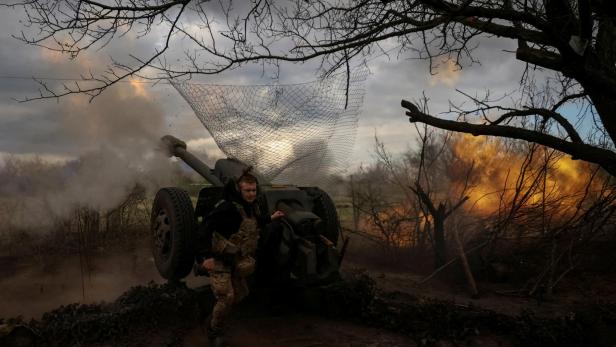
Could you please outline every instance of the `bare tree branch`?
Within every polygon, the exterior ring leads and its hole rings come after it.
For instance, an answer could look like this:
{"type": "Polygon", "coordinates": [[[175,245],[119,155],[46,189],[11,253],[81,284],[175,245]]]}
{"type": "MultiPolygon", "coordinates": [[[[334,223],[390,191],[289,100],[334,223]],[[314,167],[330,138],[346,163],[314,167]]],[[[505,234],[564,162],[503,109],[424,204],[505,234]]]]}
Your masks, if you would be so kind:
{"type": "MultiPolygon", "coordinates": [[[[343,69],[348,73],[353,59],[367,59],[382,50],[382,42],[394,40],[399,44],[399,54],[409,54],[429,61],[431,71],[441,58],[453,59],[457,67],[477,62],[473,52],[483,37],[494,36],[518,41],[515,58],[528,64],[520,79],[523,89],[533,89],[535,84],[528,76],[529,69],[539,67],[555,71],[561,84],[555,93],[563,98],[557,103],[541,105],[519,105],[488,126],[459,123],[454,128],[472,133],[510,137],[539,143],[600,165],[613,175],[616,164],[611,149],[616,143],[616,16],[608,1],[587,1],[465,0],[461,1],[427,0],[410,1],[402,0],[326,0],[283,2],[268,0],[254,0],[245,4],[221,0],[217,2],[189,0],[117,0],[107,1],[85,0],[20,0],[8,6],[19,6],[25,10],[24,24],[31,29],[15,36],[26,43],[51,49],[76,59],[83,50],[99,49],[131,32],[140,37],[154,37],[165,46],[144,56],[129,53],[130,63],[112,60],[106,71],[88,76],[82,81],[57,87],[40,82],[40,95],[24,99],[54,98],[80,93],[95,97],[118,81],[135,76],[154,80],[220,73],[253,63],[270,64],[276,68],[280,62],[302,62],[317,59],[324,76],[343,69]],[[581,95],[589,106],[584,122],[594,126],[585,144],[576,127],[557,108],[581,95]],[[547,129],[549,121],[559,125],[570,141],[536,131],[529,120],[534,116],[543,117],[539,127],[547,129]],[[168,59],[182,42],[189,43],[184,60],[168,59]],[[520,120],[520,129],[503,125],[515,118],[520,120]],[[191,28],[195,18],[199,19],[198,30],[191,28]]],[[[450,129],[453,124],[411,111],[411,119],[450,129]]]]}
{"type": "Polygon", "coordinates": [[[616,153],[608,150],[582,143],[569,142],[554,136],[536,131],[510,126],[473,124],[465,122],[446,120],[431,116],[422,112],[413,104],[405,100],[401,103],[404,108],[409,109],[406,113],[410,122],[422,122],[443,129],[475,135],[485,135],[503,137],[524,140],[553,148],[570,155],[575,159],[582,159],[599,165],[612,175],[616,175],[616,153]]]}

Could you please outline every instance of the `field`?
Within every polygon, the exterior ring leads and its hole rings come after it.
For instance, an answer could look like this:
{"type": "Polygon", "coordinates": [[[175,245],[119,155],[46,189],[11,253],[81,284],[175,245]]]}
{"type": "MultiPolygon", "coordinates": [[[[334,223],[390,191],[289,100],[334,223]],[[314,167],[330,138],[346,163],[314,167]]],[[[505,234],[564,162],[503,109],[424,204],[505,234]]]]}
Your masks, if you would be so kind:
{"type": "MultiPolygon", "coordinates": [[[[616,288],[614,280],[616,258],[609,217],[601,226],[586,222],[593,204],[568,224],[558,224],[557,216],[552,219],[554,229],[542,234],[532,227],[520,228],[525,223],[538,222],[532,208],[543,205],[548,212],[552,203],[527,199],[511,217],[486,214],[486,209],[459,209],[445,224],[444,264],[435,256],[434,217],[406,194],[390,179],[384,183],[370,178],[375,173],[365,172],[339,186],[333,196],[342,228],[338,248],[348,241],[341,270],[345,280],[340,285],[311,291],[276,292],[255,290],[253,296],[236,310],[229,329],[230,341],[238,346],[287,346],[353,346],[476,345],[489,346],[581,344],[583,340],[610,347],[616,339],[610,331],[615,325],[616,288]],[[553,230],[563,239],[553,238],[553,230]],[[563,233],[562,225],[571,227],[563,233]],[[572,241],[569,235],[580,235],[572,241]]],[[[111,340],[113,345],[198,346],[207,340],[202,326],[212,300],[207,277],[187,277],[185,287],[170,287],[157,272],[153,262],[148,216],[152,203],[150,190],[136,184],[115,205],[102,208],[81,206],[67,209],[50,206],[36,190],[16,198],[6,193],[0,204],[4,228],[1,233],[0,255],[0,314],[6,327],[21,324],[39,337],[60,345],[105,346],[111,340]],[[141,324],[128,318],[132,315],[148,316],[141,324]],[[105,329],[119,329],[116,337],[106,336],[105,329]],[[172,320],[178,314],[187,314],[187,319],[172,320]]],[[[193,204],[200,186],[186,181],[179,184],[191,192],[193,204]]],[[[596,216],[603,218],[608,202],[596,216]]],[[[439,199],[435,191],[430,198],[439,199]]]]}

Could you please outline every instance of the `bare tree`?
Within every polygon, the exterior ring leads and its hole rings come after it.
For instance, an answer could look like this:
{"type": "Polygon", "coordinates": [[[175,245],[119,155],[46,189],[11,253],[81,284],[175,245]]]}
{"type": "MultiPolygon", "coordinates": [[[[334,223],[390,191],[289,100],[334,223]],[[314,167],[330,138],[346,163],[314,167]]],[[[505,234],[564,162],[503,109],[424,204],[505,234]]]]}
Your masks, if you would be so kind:
{"type": "MultiPolygon", "coordinates": [[[[379,165],[385,169],[388,174],[383,177],[388,178],[391,184],[397,187],[404,197],[404,204],[412,208],[407,208],[405,212],[418,221],[416,225],[416,233],[424,232],[428,233],[432,241],[435,259],[434,263],[436,269],[441,267],[447,262],[445,222],[451,215],[467,201],[469,197],[465,195],[468,189],[473,167],[472,163],[467,167],[452,155],[452,148],[448,135],[437,133],[425,127],[417,128],[419,140],[419,148],[415,151],[408,151],[406,158],[399,164],[386,149],[384,143],[375,136],[376,159],[379,165]],[[459,185],[447,176],[448,171],[456,171],[454,175],[461,175],[465,178],[463,183],[459,185]],[[452,196],[459,190],[459,196],[452,202],[452,196]],[[460,186],[455,188],[451,185],[460,186]]],[[[467,262],[462,251],[463,262],[467,262]]],[[[463,249],[460,243],[457,248],[463,249]]]]}
{"type": "Polygon", "coordinates": [[[391,174],[377,162],[375,166],[370,168],[360,168],[359,172],[355,175],[356,179],[354,192],[355,196],[353,208],[359,213],[357,218],[361,220],[363,228],[369,229],[370,234],[377,236],[382,242],[384,249],[395,257],[399,248],[414,247],[413,229],[412,227],[418,219],[413,205],[409,205],[407,199],[401,194],[395,194],[397,188],[389,184],[387,175],[391,174]]]}
{"type": "Polygon", "coordinates": [[[366,172],[358,173],[361,189],[362,217],[371,216],[376,230],[394,231],[392,222],[407,217],[416,217],[414,235],[422,226],[431,240],[437,269],[421,282],[426,282],[452,264],[459,261],[466,277],[472,296],[478,296],[475,274],[482,273],[498,281],[515,278],[520,281],[520,288],[511,293],[549,298],[564,278],[580,274],[592,259],[588,255],[593,247],[612,239],[616,196],[613,187],[613,179],[595,165],[572,161],[558,151],[532,143],[501,139],[479,142],[469,148],[467,136],[438,134],[435,130],[424,125],[419,128],[419,144],[400,157],[390,154],[379,139],[375,139],[375,163],[371,177],[365,176],[366,172]],[[468,148],[477,155],[475,160],[467,154],[468,148]],[[568,165],[570,173],[564,176],[562,167],[568,165]],[[489,172],[489,175],[473,175],[472,172],[489,172]],[[495,159],[489,155],[495,152],[500,153],[495,159]]]}
{"type": "MultiPolygon", "coordinates": [[[[254,0],[246,4],[228,1],[158,0],[18,0],[12,5],[25,8],[27,26],[33,29],[16,37],[27,43],[41,46],[76,57],[84,50],[96,49],[123,38],[129,31],[143,37],[155,37],[162,44],[145,55],[130,54],[131,62],[114,61],[104,73],[82,76],[87,83],[66,84],[60,90],[49,87],[42,81],[41,97],[53,97],[82,92],[94,97],[119,80],[136,75],[153,79],[218,73],[250,63],[277,64],[282,61],[299,62],[320,58],[325,74],[341,69],[349,71],[349,61],[355,57],[364,57],[383,51],[380,44],[386,40],[397,40],[400,51],[431,61],[431,67],[442,57],[450,57],[460,66],[463,60],[475,62],[473,51],[482,37],[493,36],[517,42],[515,57],[529,66],[554,71],[556,78],[550,95],[541,105],[521,100],[516,107],[507,108],[485,101],[477,104],[477,108],[458,110],[459,120],[447,120],[424,113],[413,103],[402,101],[411,122],[421,122],[444,129],[480,135],[502,136],[538,143],[599,165],[611,174],[616,176],[616,155],[613,151],[616,128],[616,13],[606,0],[429,0],[407,1],[359,0],[355,1],[329,0],[281,2],[270,0],[254,0]],[[578,102],[589,107],[584,116],[587,124],[595,124],[593,138],[585,139],[558,109],[567,102],[578,102]],[[469,123],[466,118],[477,113],[481,121],[469,123]],[[176,64],[179,46],[184,53],[183,62],[176,64]]],[[[530,87],[535,83],[527,69],[520,78],[524,87],[530,87]]]]}

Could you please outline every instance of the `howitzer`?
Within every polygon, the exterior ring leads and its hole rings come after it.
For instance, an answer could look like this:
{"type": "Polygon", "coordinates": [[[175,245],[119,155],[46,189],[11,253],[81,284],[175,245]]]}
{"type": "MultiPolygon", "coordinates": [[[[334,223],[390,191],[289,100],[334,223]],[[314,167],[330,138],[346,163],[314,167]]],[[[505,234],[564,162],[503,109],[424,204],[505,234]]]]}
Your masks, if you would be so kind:
{"type": "MultiPolygon", "coordinates": [[[[270,214],[277,210],[283,211],[285,215],[280,222],[270,224],[262,233],[257,252],[257,278],[269,282],[292,280],[304,284],[322,283],[339,278],[340,265],[346,242],[340,252],[337,247],[340,230],[340,225],[334,203],[327,193],[317,187],[300,187],[292,185],[274,185],[257,172],[251,171],[258,182],[259,195],[257,201],[262,212],[270,214]]],[[[157,194],[153,205],[151,217],[151,228],[153,239],[153,254],[158,271],[164,278],[175,280],[183,278],[189,274],[195,262],[195,244],[210,214],[218,202],[225,199],[227,185],[232,184],[248,167],[244,162],[231,158],[217,160],[213,170],[189,152],[184,142],[168,134],[162,138],[163,147],[169,155],[179,157],[211,184],[201,189],[194,209],[187,191],[177,188],[162,188],[157,194]]]]}

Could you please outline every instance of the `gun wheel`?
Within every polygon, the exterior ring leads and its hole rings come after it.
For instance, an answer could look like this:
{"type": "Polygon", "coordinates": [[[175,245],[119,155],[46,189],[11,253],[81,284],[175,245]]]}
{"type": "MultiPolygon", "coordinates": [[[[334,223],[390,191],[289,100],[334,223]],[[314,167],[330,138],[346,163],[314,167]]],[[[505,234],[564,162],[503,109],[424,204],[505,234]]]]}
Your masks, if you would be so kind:
{"type": "Polygon", "coordinates": [[[322,219],[325,225],[323,236],[324,236],[335,245],[337,245],[341,228],[335,204],[329,195],[323,190],[317,187],[302,187],[301,189],[305,190],[309,195],[313,197],[313,205],[314,203],[313,212],[322,219]]]}
{"type": "Polygon", "coordinates": [[[193,247],[195,235],[195,223],[193,207],[190,198],[186,192],[178,188],[171,187],[159,189],[152,206],[151,221],[152,247],[153,256],[156,266],[161,276],[170,280],[180,280],[190,273],[194,260],[194,251],[193,247]]]}

